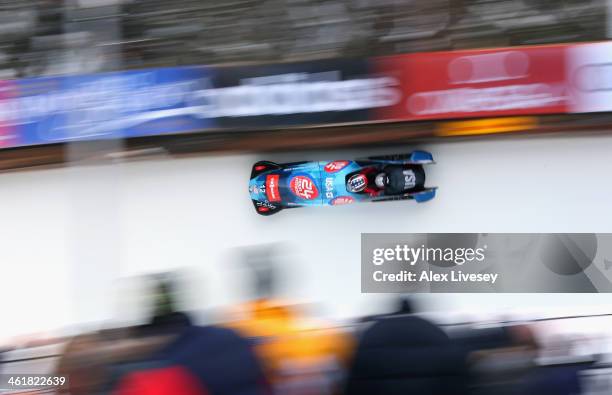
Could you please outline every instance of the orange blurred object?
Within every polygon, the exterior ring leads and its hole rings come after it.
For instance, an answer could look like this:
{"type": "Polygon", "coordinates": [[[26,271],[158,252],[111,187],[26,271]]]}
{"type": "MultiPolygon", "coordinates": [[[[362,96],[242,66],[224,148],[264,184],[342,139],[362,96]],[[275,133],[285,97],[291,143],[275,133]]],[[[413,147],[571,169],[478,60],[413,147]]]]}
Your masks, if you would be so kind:
{"type": "Polygon", "coordinates": [[[256,352],[262,360],[270,380],[276,390],[283,394],[331,394],[339,392],[338,381],[345,369],[354,348],[354,341],[349,334],[327,326],[319,322],[314,322],[300,315],[298,307],[285,304],[272,300],[262,299],[246,303],[238,307],[233,319],[227,325],[255,342],[256,352]]]}

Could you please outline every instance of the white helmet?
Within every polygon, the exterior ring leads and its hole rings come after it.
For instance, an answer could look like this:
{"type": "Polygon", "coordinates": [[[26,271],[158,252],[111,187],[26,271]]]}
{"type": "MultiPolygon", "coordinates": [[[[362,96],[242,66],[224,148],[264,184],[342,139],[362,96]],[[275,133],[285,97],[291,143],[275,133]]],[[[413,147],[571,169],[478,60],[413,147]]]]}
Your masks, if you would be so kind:
{"type": "Polygon", "coordinates": [[[386,180],[386,175],[385,173],[381,173],[377,175],[375,179],[375,183],[378,188],[383,189],[385,188],[386,180]]]}

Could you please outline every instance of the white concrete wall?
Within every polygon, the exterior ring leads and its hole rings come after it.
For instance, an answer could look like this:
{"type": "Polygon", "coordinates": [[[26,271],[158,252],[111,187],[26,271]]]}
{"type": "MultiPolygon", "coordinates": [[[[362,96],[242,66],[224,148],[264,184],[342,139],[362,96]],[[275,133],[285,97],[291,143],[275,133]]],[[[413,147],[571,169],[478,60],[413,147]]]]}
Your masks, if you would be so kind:
{"type": "MultiPolygon", "coordinates": [[[[237,300],[242,294],[243,279],[236,263],[236,247],[271,242],[285,242],[286,295],[299,300],[319,303],[319,308],[333,318],[346,318],[379,311],[389,296],[360,294],[360,232],[612,232],[612,136],[579,137],[534,138],[442,144],[419,147],[432,151],[439,163],[429,169],[430,185],[440,186],[438,198],[422,205],[406,202],[290,210],[270,217],[257,216],[248,197],[247,184],[252,163],[261,158],[279,162],[307,159],[349,158],[372,153],[365,151],[226,156],[144,161],[101,167],[43,170],[0,175],[0,279],[0,299],[7,318],[0,327],[0,337],[78,322],[111,318],[119,309],[124,317],[135,309],[127,303],[117,303],[115,290],[124,284],[115,278],[176,268],[188,268],[192,282],[188,307],[216,308],[237,300]],[[85,260],[93,272],[74,269],[85,260]],[[98,297],[106,289],[107,297],[98,297]]],[[[612,299],[609,295],[423,295],[423,300],[438,311],[461,311],[472,314],[496,314],[502,311],[535,311],[539,313],[563,313],[608,307],[612,299]]],[[[396,147],[395,153],[416,147],[396,147]]]]}

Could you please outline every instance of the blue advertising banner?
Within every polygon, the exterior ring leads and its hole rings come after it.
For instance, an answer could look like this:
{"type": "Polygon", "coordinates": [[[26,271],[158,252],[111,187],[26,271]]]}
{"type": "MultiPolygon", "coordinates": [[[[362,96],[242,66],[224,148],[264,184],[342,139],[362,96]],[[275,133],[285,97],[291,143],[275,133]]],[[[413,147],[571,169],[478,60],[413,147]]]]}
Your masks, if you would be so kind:
{"type": "Polygon", "coordinates": [[[250,130],[283,127],[363,122],[371,120],[374,109],[395,104],[401,97],[396,79],[380,75],[371,75],[368,59],[338,59],[287,64],[213,68],[200,66],[165,68],[98,74],[38,78],[0,82],[0,148],[94,140],[185,133],[215,129],[236,130],[250,130]]]}
{"type": "Polygon", "coordinates": [[[209,118],[210,110],[204,93],[210,86],[210,69],[205,67],[181,67],[65,77],[28,79],[6,82],[1,87],[3,91],[0,97],[0,133],[17,137],[6,140],[2,147],[20,146],[112,138],[124,138],[196,131],[214,127],[214,119],[209,118]]]}

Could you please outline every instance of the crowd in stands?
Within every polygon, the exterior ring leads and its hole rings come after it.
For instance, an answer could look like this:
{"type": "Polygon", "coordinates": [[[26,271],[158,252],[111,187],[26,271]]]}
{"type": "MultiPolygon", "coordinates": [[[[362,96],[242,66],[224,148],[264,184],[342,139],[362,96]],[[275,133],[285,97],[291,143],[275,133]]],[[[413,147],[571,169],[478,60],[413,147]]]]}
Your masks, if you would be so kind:
{"type": "Polygon", "coordinates": [[[607,2],[603,0],[262,0],[178,0],[174,1],[152,0],[2,0],[0,7],[0,78],[17,78],[78,72],[82,73],[148,67],[202,64],[223,64],[294,61],[336,57],[363,57],[415,52],[567,42],[597,41],[607,38],[607,2]]]}

